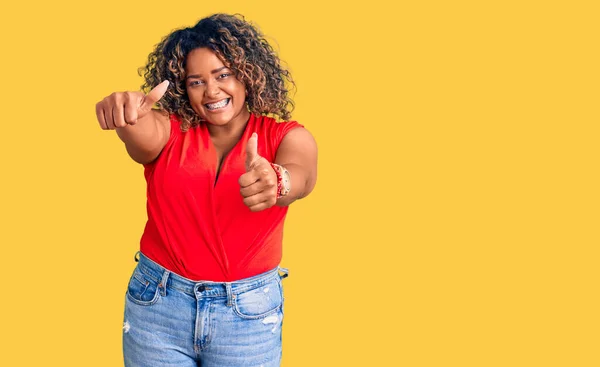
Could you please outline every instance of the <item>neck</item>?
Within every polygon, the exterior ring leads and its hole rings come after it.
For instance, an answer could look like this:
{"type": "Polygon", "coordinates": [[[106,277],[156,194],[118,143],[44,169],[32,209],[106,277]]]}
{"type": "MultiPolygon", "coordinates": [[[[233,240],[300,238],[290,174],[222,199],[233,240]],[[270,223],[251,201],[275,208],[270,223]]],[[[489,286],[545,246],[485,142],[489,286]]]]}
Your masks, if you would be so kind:
{"type": "Polygon", "coordinates": [[[210,123],[207,123],[207,128],[211,137],[211,138],[219,140],[224,139],[235,137],[239,138],[243,133],[248,122],[250,117],[250,112],[245,109],[242,112],[228,123],[224,125],[214,125],[210,123]]]}

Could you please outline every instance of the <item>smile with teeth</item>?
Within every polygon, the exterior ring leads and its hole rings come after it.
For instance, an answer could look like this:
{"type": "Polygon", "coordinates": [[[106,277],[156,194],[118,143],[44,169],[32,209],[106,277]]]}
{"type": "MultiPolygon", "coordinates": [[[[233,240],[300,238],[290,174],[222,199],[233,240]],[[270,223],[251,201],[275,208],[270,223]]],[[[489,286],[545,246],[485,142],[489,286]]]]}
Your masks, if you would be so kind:
{"type": "Polygon", "coordinates": [[[222,108],[228,105],[230,98],[227,98],[215,103],[206,104],[203,106],[205,106],[210,110],[214,110],[222,108]]]}

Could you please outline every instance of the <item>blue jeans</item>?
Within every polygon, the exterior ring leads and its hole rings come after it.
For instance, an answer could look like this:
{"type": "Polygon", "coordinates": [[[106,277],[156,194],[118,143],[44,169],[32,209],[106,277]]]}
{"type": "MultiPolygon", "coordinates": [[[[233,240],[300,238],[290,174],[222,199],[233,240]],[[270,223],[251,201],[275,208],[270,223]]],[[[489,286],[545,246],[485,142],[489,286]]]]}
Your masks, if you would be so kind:
{"type": "Polygon", "coordinates": [[[282,350],[281,330],[282,326],[284,304],[282,281],[287,275],[287,269],[277,268],[259,275],[233,282],[194,282],[171,272],[139,253],[139,261],[129,282],[126,294],[123,333],[123,353],[126,367],[200,366],[204,367],[241,366],[271,367],[280,365],[282,350]]]}

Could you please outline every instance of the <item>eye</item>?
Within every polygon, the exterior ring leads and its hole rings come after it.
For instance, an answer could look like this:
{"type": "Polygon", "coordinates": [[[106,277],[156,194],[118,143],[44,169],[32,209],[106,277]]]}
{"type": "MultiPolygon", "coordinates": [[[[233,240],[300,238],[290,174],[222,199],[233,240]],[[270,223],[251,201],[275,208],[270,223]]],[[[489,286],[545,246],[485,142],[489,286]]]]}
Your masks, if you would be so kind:
{"type": "Polygon", "coordinates": [[[204,82],[199,80],[194,80],[192,81],[188,84],[188,85],[192,87],[195,86],[199,85],[204,84],[204,82]]]}
{"type": "Polygon", "coordinates": [[[231,76],[231,74],[229,73],[224,73],[218,76],[220,77],[217,78],[221,79],[231,76]]]}

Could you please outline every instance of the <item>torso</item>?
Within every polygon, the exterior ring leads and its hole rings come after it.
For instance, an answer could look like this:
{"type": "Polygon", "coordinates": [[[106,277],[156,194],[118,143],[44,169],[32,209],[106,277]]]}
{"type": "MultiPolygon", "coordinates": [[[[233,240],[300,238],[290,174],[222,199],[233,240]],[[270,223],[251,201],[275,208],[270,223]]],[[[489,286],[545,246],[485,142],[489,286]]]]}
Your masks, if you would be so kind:
{"type": "Polygon", "coordinates": [[[140,250],[151,259],[173,272],[192,280],[233,281],[253,276],[274,268],[281,262],[284,219],[288,208],[275,206],[259,212],[251,212],[240,198],[239,177],[246,172],[245,166],[247,143],[253,133],[258,133],[258,154],[273,163],[278,147],[286,133],[300,125],[296,122],[277,123],[273,118],[254,115],[238,134],[217,134],[213,137],[207,124],[201,124],[184,132],[180,131],[181,120],[173,114],[170,119],[170,138],[158,158],[145,166],[144,175],[147,182],[147,206],[148,219],[140,243],[140,250]],[[217,185],[216,176],[220,172],[217,185]]]}
{"type": "Polygon", "coordinates": [[[218,138],[211,136],[211,140],[215,149],[217,158],[217,162],[216,177],[215,184],[219,177],[219,174],[221,170],[222,163],[227,155],[239,141],[245,129],[242,129],[239,136],[232,138],[228,137],[222,138],[218,138]]]}

